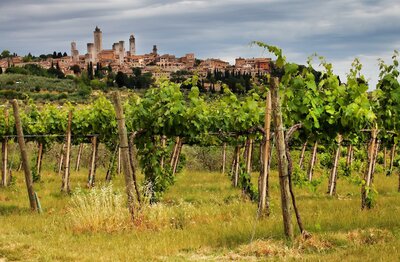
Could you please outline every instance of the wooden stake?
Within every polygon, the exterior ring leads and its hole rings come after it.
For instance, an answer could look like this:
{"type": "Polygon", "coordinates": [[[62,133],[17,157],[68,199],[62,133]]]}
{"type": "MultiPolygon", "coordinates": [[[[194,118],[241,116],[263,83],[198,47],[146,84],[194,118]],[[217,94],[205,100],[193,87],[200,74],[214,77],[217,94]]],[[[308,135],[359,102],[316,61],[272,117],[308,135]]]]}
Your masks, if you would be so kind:
{"type": "Polygon", "coordinates": [[[36,173],[38,177],[40,177],[41,171],[42,162],[43,156],[43,143],[39,143],[38,146],[38,153],[36,165],[36,173]]]}
{"type": "Polygon", "coordinates": [[[226,144],[224,141],[223,145],[222,160],[222,174],[226,173],[225,172],[226,158],[226,144]]]}
{"type": "Polygon", "coordinates": [[[268,91],[266,99],[265,121],[264,123],[265,137],[265,141],[261,145],[260,151],[261,165],[261,170],[259,178],[259,192],[258,215],[259,217],[268,216],[270,215],[269,200],[269,192],[268,188],[269,176],[270,150],[271,126],[271,93],[272,92],[268,91]]]}
{"type": "Polygon", "coordinates": [[[308,173],[308,180],[311,181],[312,181],[313,176],[313,172],[316,160],[317,154],[318,141],[315,141],[313,148],[312,156],[310,160],[310,163],[308,173]]]}
{"type": "MultiPolygon", "coordinates": [[[[161,143],[162,151],[165,152],[164,151],[166,144],[166,136],[163,135],[161,138],[161,143]]],[[[160,165],[161,169],[164,169],[164,154],[161,156],[160,165]]]]}
{"type": "Polygon", "coordinates": [[[386,172],[387,166],[387,149],[385,144],[383,152],[383,163],[384,169],[386,172]]]}
{"type": "MultiPolygon", "coordinates": [[[[6,136],[2,142],[2,176],[1,185],[5,187],[8,185],[8,143],[8,139],[6,136]]],[[[5,113],[5,126],[7,130],[8,128],[8,110],[6,110],[5,113]]]]}
{"type": "Polygon", "coordinates": [[[251,173],[251,167],[252,155],[253,145],[253,141],[250,137],[249,139],[248,143],[248,147],[246,159],[246,173],[250,175],[251,173]]]}
{"type": "Polygon", "coordinates": [[[350,144],[348,147],[347,151],[346,166],[349,167],[351,166],[351,162],[352,154],[353,146],[350,144]]]}
{"type": "Polygon", "coordinates": [[[129,143],[128,141],[129,147],[129,157],[131,170],[132,178],[133,180],[136,193],[139,204],[141,204],[141,197],[138,183],[137,181],[135,164],[134,147],[134,139],[136,134],[134,131],[129,137],[129,143]]]}
{"type": "Polygon", "coordinates": [[[288,160],[286,154],[285,138],[284,136],[282,116],[281,107],[279,97],[279,82],[278,78],[274,77],[271,80],[271,96],[273,112],[273,116],[275,125],[275,131],[276,145],[278,157],[278,166],[280,187],[281,197],[281,204],[285,236],[290,240],[293,240],[294,236],[293,227],[291,219],[291,198],[290,193],[288,165],[288,160]]]}
{"type": "Polygon", "coordinates": [[[115,162],[116,157],[119,147],[119,145],[118,144],[115,148],[114,152],[113,153],[109,162],[109,165],[107,171],[105,180],[107,181],[105,182],[110,182],[112,179],[112,173],[115,162]]]}
{"type": "Polygon", "coordinates": [[[336,191],[336,186],[338,165],[340,157],[340,153],[342,138],[341,134],[338,134],[337,139],[337,147],[335,156],[334,160],[334,164],[332,170],[331,169],[330,181],[328,191],[329,195],[332,196],[336,191]]]}
{"type": "Polygon", "coordinates": [[[362,201],[361,205],[361,209],[370,208],[372,207],[368,205],[367,200],[368,191],[370,190],[372,178],[373,166],[374,156],[376,143],[376,139],[378,131],[375,127],[374,129],[371,130],[371,138],[368,155],[368,167],[364,176],[364,180],[362,184],[361,193],[362,201]]]}
{"type": "Polygon", "coordinates": [[[122,174],[121,173],[121,149],[122,148],[118,147],[118,175],[122,174]]]}
{"type": "Polygon", "coordinates": [[[78,152],[76,160],[75,171],[78,172],[80,168],[80,164],[81,158],[82,153],[84,144],[82,143],[80,143],[78,150],[78,152]]]}
{"type": "Polygon", "coordinates": [[[64,173],[62,179],[62,184],[61,191],[65,193],[69,193],[70,191],[69,179],[70,177],[70,169],[71,141],[71,133],[72,115],[72,111],[69,111],[68,118],[68,122],[66,134],[66,147],[65,158],[64,173]]]}
{"type": "Polygon", "coordinates": [[[235,159],[234,176],[234,187],[236,187],[238,186],[239,178],[240,156],[240,146],[237,146],[237,150],[236,152],[235,159]]]}
{"type": "Polygon", "coordinates": [[[389,171],[387,172],[387,176],[390,176],[392,173],[394,161],[396,149],[396,144],[394,143],[391,150],[390,161],[389,167],[389,171]]]}
{"type": "Polygon", "coordinates": [[[97,149],[98,149],[97,136],[93,136],[92,139],[92,151],[90,161],[89,173],[88,180],[88,186],[89,188],[94,186],[95,180],[96,167],[97,149]]]}
{"type": "Polygon", "coordinates": [[[308,140],[306,140],[302,147],[301,153],[299,161],[299,165],[300,169],[303,169],[303,164],[305,155],[305,151],[307,146],[308,140]]]}
{"type": "Polygon", "coordinates": [[[64,157],[65,143],[64,143],[61,148],[60,153],[59,161],[58,166],[58,176],[60,176],[61,175],[64,162],[64,157]]]}
{"type": "Polygon", "coordinates": [[[128,139],[123,110],[120,97],[119,92],[115,92],[113,95],[113,99],[118,123],[119,142],[121,150],[122,166],[124,174],[126,191],[127,195],[128,203],[128,208],[131,215],[131,219],[134,220],[135,216],[134,187],[134,182],[133,177],[135,171],[130,169],[129,148],[128,139]]]}
{"type": "Polygon", "coordinates": [[[38,211],[38,208],[37,203],[35,199],[35,194],[33,186],[32,177],[29,161],[27,154],[22,126],[19,114],[18,102],[14,99],[12,102],[14,114],[15,124],[16,125],[17,137],[20,149],[22,162],[23,164],[24,172],[25,176],[25,180],[27,188],[30,205],[31,210],[36,211],[38,211]]]}

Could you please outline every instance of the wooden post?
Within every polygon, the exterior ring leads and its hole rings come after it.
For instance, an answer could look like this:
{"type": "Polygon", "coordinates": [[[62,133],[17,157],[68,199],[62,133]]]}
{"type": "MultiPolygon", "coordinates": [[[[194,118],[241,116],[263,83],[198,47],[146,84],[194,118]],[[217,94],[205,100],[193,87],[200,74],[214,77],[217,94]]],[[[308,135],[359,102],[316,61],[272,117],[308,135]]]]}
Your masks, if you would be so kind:
{"type": "Polygon", "coordinates": [[[65,143],[63,143],[61,148],[60,153],[58,167],[58,175],[60,176],[62,171],[64,159],[64,157],[65,143]]]}
{"type": "Polygon", "coordinates": [[[312,156],[310,160],[310,164],[308,172],[308,180],[311,181],[312,181],[314,167],[315,165],[317,154],[318,141],[315,141],[313,148],[313,151],[312,156]]]}
{"type": "Polygon", "coordinates": [[[287,158],[282,116],[281,107],[279,97],[279,80],[275,77],[271,77],[271,96],[274,122],[275,126],[275,131],[276,145],[278,157],[278,164],[279,178],[281,197],[281,203],[285,236],[290,240],[293,240],[294,236],[293,227],[291,219],[291,199],[289,181],[288,159],[287,158]]]}
{"type": "Polygon", "coordinates": [[[351,162],[352,156],[353,147],[351,143],[348,147],[347,151],[346,166],[349,167],[351,166],[351,162]]]}
{"type": "Polygon", "coordinates": [[[394,160],[395,156],[396,148],[396,144],[394,143],[391,150],[390,161],[389,165],[389,169],[387,173],[387,176],[390,176],[392,173],[394,160]]]}
{"type": "Polygon", "coordinates": [[[171,155],[170,164],[171,168],[173,169],[174,164],[177,152],[179,145],[180,138],[178,137],[176,137],[174,147],[171,155]]]}
{"type": "Polygon", "coordinates": [[[177,151],[175,157],[174,165],[173,166],[173,170],[172,174],[175,175],[179,161],[180,156],[181,152],[183,146],[182,139],[179,139],[179,141],[177,151]]]}
{"type": "Polygon", "coordinates": [[[109,162],[109,165],[107,171],[105,180],[108,182],[110,182],[112,179],[112,175],[115,163],[116,156],[119,148],[119,145],[117,145],[113,153],[109,162]]]}
{"type": "MultiPolygon", "coordinates": [[[[1,185],[5,187],[8,185],[8,171],[7,173],[8,165],[8,139],[6,136],[2,142],[2,178],[1,185]]],[[[7,130],[8,128],[8,110],[6,110],[5,113],[5,126],[7,130]]]]}
{"type": "Polygon", "coordinates": [[[78,150],[78,152],[76,160],[75,171],[78,172],[80,168],[80,164],[81,158],[82,153],[84,144],[82,143],[80,143],[78,150]]]}
{"type": "Polygon", "coordinates": [[[115,92],[113,95],[113,100],[115,108],[118,125],[118,130],[120,143],[122,163],[123,173],[124,171],[125,184],[128,202],[128,208],[131,215],[133,221],[135,217],[134,188],[134,183],[133,176],[135,171],[130,169],[129,148],[127,132],[123,110],[119,93],[115,92]]]}
{"type": "Polygon", "coordinates": [[[385,144],[384,146],[383,155],[383,159],[384,171],[386,171],[387,167],[387,149],[385,144]]]}
{"type": "Polygon", "coordinates": [[[240,146],[237,146],[236,155],[234,156],[235,158],[234,175],[234,179],[233,183],[234,187],[236,187],[238,186],[239,178],[239,173],[240,157],[240,146]]]}
{"type": "Polygon", "coordinates": [[[361,193],[362,201],[361,205],[361,209],[370,208],[372,207],[368,205],[367,200],[367,196],[371,186],[372,177],[373,165],[376,142],[376,139],[378,131],[376,127],[371,130],[371,139],[368,151],[368,168],[367,168],[364,176],[364,180],[362,184],[361,193]]]}
{"type": "Polygon", "coordinates": [[[129,156],[130,164],[132,175],[133,180],[136,193],[139,204],[141,204],[141,197],[137,180],[136,175],[135,161],[134,150],[134,140],[136,133],[134,132],[133,131],[129,137],[128,146],[129,144],[129,156]]]}
{"type": "Polygon", "coordinates": [[[72,115],[72,111],[69,111],[68,118],[68,122],[66,134],[66,147],[65,158],[64,173],[62,179],[62,184],[61,191],[65,193],[69,193],[70,189],[69,181],[70,175],[70,161],[71,141],[71,131],[72,115]]]}
{"type": "Polygon", "coordinates": [[[226,173],[225,172],[226,164],[226,144],[224,141],[223,145],[222,160],[222,174],[226,173]]]}
{"type": "Polygon", "coordinates": [[[119,176],[121,173],[121,149],[122,148],[118,147],[118,166],[117,164],[118,168],[117,166],[118,171],[117,172],[119,176]]]}
{"type": "Polygon", "coordinates": [[[299,161],[299,165],[300,169],[303,169],[304,158],[305,156],[305,152],[307,145],[308,141],[306,140],[302,147],[301,153],[299,161]]]}
{"type": "Polygon", "coordinates": [[[380,145],[380,140],[377,140],[376,143],[373,159],[372,175],[371,182],[373,182],[373,179],[375,171],[376,164],[378,156],[380,145]]]}
{"type": "Polygon", "coordinates": [[[338,165],[340,157],[340,153],[342,138],[341,134],[338,134],[337,139],[337,147],[335,156],[334,160],[334,164],[332,170],[331,169],[330,181],[328,191],[329,195],[332,196],[336,191],[336,187],[337,175],[338,165]]]}
{"type": "Polygon", "coordinates": [[[88,186],[89,188],[94,186],[95,181],[96,163],[97,153],[98,145],[97,140],[97,136],[93,136],[92,139],[92,150],[91,154],[89,171],[88,182],[88,186]]]}
{"type": "Polygon", "coordinates": [[[246,160],[246,173],[250,175],[251,173],[251,167],[252,155],[253,145],[253,141],[250,137],[248,141],[248,146],[246,160]]]}
{"type": "Polygon", "coordinates": [[[8,138],[4,138],[3,142],[2,143],[2,186],[6,187],[8,184],[8,173],[7,169],[8,159],[8,138]]]}
{"type": "Polygon", "coordinates": [[[39,178],[40,176],[42,163],[43,155],[43,143],[39,143],[38,146],[38,153],[36,165],[36,173],[39,178]]]}
{"type": "Polygon", "coordinates": [[[14,99],[12,102],[14,114],[18,142],[19,144],[24,171],[26,184],[29,198],[30,206],[31,210],[36,211],[38,211],[38,208],[37,203],[35,199],[35,194],[33,186],[32,176],[29,161],[27,154],[22,126],[19,114],[18,102],[14,99]]]}
{"type": "Polygon", "coordinates": [[[161,155],[160,165],[161,169],[164,169],[164,152],[166,144],[166,137],[164,134],[161,138],[161,146],[163,153],[162,157],[161,155]]]}
{"type": "Polygon", "coordinates": [[[264,124],[265,135],[265,139],[264,143],[262,143],[260,151],[261,163],[261,170],[259,180],[259,192],[258,215],[259,217],[266,216],[270,216],[269,201],[269,192],[268,188],[269,172],[270,152],[271,114],[271,93],[272,92],[268,91],[266,99],[265,121],[264,124]]]}

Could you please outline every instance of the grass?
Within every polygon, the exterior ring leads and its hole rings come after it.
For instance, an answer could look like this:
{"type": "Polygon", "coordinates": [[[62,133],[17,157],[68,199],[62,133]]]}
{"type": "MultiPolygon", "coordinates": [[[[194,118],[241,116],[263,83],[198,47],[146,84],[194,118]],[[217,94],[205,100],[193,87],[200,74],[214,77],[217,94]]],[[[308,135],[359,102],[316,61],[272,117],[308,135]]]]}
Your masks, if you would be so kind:
{"type": "Polygon", "coordinates": [[[72,173],[71,182],[75,193],[79,187],[82,192],[68,197],[60,193],[61,179],[52,171],[43,171],[41,182],[35,184],[44,212],[40,214],[32,214],[28,208],[28,201],[22,173],[14,172],[16,184],[8,188],[0,188],[0,262],[3,257],[8,261],[193,261],[226,261],[230,260],[251,261],[270,259],[275,260],[293,260],[298,259],[322,261],[328,260],[365,261],[397,261],[400,256],[397,251],[400,247],[400,208],[398,204],[400,196],[397,192],[397,176],[387,177],[381,174],[376,175],[375,184],[379,194],[376,207],[369,211],[360,211],[360,188],[344,179],[339,179],[337,187],[338,197],[329,197],[325,195],[327,180],[324,180],[314,194],[304,188],[296,188],[298,203],[305,226],[313,235],[311,239],[305,241],[299,238],[292,243],[287,243],[283,237],[277,172],[272,173],[271,189],[272,213],[271,217],[260,221],[256,219],[257,206],[242,196],[240,190],[233,188],[227,176],[214,172],[203,172],[187,170],[177,176],[176,184],[166,193],[160,204],[144,207],[135,226],[130,224],[127,212],[121,205],[125,199],[122,177],[116,177],[111,188],[100,182],[104,179],[105,171],[101,166],[98,171],[97,182],[98,191],[89,192],[85,189],[87,170],[72,173]],[[86,201],[95,195],[101,195],[102,188],[107,191],[103,196],[104,202],[97,204],[97,209],[108,209],[110,213],[97,214],[96,208],[86,214],[79,201],[86,201]],[[105,217],[108,227],[98,226],[96,230],[82,230],[88,228],[82,221],[89,224],[95,220],[85,217],[89,214],[105,217]],[[105,207],[104,203],[117,203],[110,208],[105,207]],[[114,196],[122,195],[122,200],[117,197],[109,198],[110,194],[114,196]],[[106,220],[111,217],[115,218],[111,222],[106,220]]]}

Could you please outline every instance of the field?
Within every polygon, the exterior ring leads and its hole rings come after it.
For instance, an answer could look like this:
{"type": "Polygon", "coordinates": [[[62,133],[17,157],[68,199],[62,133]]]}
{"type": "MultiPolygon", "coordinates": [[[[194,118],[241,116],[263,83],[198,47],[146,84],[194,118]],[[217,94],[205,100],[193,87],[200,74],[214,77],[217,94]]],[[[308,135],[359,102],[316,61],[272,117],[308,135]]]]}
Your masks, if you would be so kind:
{"type": "MultiPolygon", "coordinates": [[[[360,187],[344,179],[338,179],[337,197],[326,196],[327,178],[323,179],[316,192],[311,192],[306,188],[295,188],[299,206],[306,228],[313,236],[305,241],[298,236],[293,243],[286,242],[283,236],[279,189],[276,170],[271,173],[271,191],[272,214],[269,218],[257,220],[257,205],[243,196],[239,188],[233,188],[228,176],[217,172],[193,171],[188,164],[187,169],[177,175],[176,183],[166,193],[159,204],[150,206],[146,203],[133,226],[124,207],[125,196],[122,176],[115,176],[111,187],[104,182],[105,171],[103,167],[98,168],[96,189],[91,190],[98,200],[114,196],[118,205],[113,209],[102,204],[83,207],[77,202],[91,199],[86,188],[87,169],[71,173],[71,184],[75,193],[71,196],[60,194],[61,178],[47,166],[43,172],[41,181],[35,184],[43,210],[42,215],[29,212],[26,190],[22,172],[14,172],[15,184],[7,188],[0,188],[0,260],[11,261],[192,261],[219,261],[291,260],[297,259],[323,261],[399,261],[400,235],[400,209],[398,205],[400,198],[397,188],[398,179],[396,175],[389,177],[376,173],[375,186],[379,193],[376,206],[370,210],[360,211],[360,187]]],[[[254,172],[251,177],[257,180],[258,173],[254,172]]],[[[323,176],[319,170],[315,177],[323,176]]]]}

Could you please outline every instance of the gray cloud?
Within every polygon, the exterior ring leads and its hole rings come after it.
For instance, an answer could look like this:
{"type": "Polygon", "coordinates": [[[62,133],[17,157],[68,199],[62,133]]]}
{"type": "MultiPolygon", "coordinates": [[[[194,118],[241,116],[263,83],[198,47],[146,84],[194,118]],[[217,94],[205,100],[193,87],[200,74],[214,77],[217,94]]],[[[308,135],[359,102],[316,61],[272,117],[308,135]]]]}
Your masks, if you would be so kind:
{"type": "Polygon", "coordinates": [[[253,40],[260,40],[282,47],[289,60],[304,63],[307,56],[316,52],[333,62],[337,72],[344,75],[354,57],[360,57],[365,64],[365,72],[372,81],[376,83],[377,73],[376,58],[381,57],[387,58],[400,45],[400,3],[393,0],[374,1],[350,0],[323,1],[313,0],[249,0],[245,1],[233,0],[216,1],[208,0],[164,0],[135,1],[123,0],[73,0],[67,1],[55,0],[1,0],[0,5],[0,50],[7,49],[20,54],[31,52],[35,54],[48,53],[54,51],[68,51],[70,42],[76,41],[81,52],[85,51],[86,43],[92,41],[93,28],[97,25],[103,30],[104,47],[111,47],[112,43],[119,40],[127,41],[130,33],[135,32],[139,53],[149,52],[153,44],[158,44],[160,52],[181,55],[188,52],[195,52],[198,57],[217,57],[233,61],[234,57],[269,55],[254,47],[249,47],[248,43],[253,40]]]}

